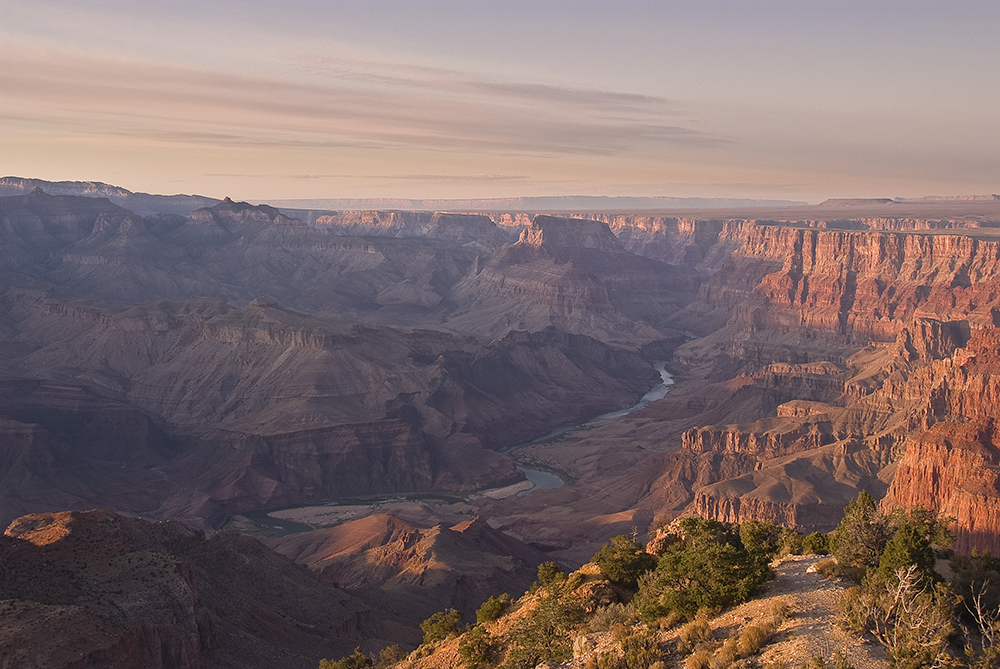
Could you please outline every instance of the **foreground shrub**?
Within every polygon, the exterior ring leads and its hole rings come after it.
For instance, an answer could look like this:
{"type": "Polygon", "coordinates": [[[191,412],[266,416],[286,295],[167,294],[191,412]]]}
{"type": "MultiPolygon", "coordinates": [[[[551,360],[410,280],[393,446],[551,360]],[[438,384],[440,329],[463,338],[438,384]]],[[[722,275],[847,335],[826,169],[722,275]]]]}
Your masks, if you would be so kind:
{"type": "Polygon", "coordinates": [[[491,635],[484,627],[477,625],[463,635],[458,647],[458,652],[464,661],[464,666],[470,669],[480,669],[491,664],[493,652],[493,644],[491,635]]]}
{"type": "Polygon", "coordinates": [[[739,537],[744,548],[751,553],[758,553],[770,560],[785,555],[802,553],[802,537],[794,530],[775,524],[773,520],[763,521],[749,520],[739,525],[739,537]]]}
{"type": "Polygon", "coordinates": [[[728,669],[736,660],[739,654],[736,639],[730,638],[717,650],[710,663],[710,669],[728,669]]]}
{"type": "Polygon", "coordinates": [[[693,653],[684,661],[684,669],[710,669],[711,665],[712,656],[710,652],[706,650],[700,650],[693,653]]]}
{"type": "Polygon", "coordinates": [[[543,660],[561,662],[571,658],[576,628],[587,619],[581,604],[570,596],[561,596],[557,593],[548,593],[540,597],[538,606],[531,614],[519,619],[507,634],[510,641],[505,659],[500,666],[504,669],[533,669],[543,660]]]}
{"type": "Polygon", "coordinates": [[[833,534],[832,551],[839,564],[865,569],[876,568],[890,535],[888,521],[878,510],[876,502],[870,494],[862,490],[857,497],[848,504],[843,518],[833,534]]]}
{"type": "Polygon", "coordinates": [[[869,632],[886,647],[887,652],[895,667],[913,668],[937,666],[949,660],[948,648],[951,636],[955,629],[952,618],[954,597],[942,586],[932,586],[924,582],[915,564],[908,568],[898,570],[892,579],[883,579],[872,573],[860,587],[848,589],[840,603],[841,624],[849,630],[858,634],[869,632]]]}
{"type": "Polygon", "coordinates": [[[604,544],[599,552],[594,555],[592,559],[606,578],[614,583],[628,588],[635,589],[638,581],[641,576],[656,566],[656,558],[646,552],[643,546],[636,542],[633,538],[624,536],[616,536],[604,544]]]}
{"type": "Polygon", "coordinates": [[[826,555],[830,552],[827,536],[818,532],[813,532],[802,539],[802,551],[807,554],[826,555]]]}
{"type": "Polygon", "coordinates": [[[1000,629],[997,624],[1000,619],[1000,559],[993,557],[989,551],[981,554],[974,550],[971,557],[953,556],[950,563],[954,576],[951,584],[955,592],[962,600],[959,612],[965,620],[979,630],[984,646],[1000,645],[1000,629]]]}
{"type": "Polygon", "coordinates": [[[733,527],[716,521],[687,517],[679,523],[684,539],[669,546],[661,558],[655,572],[642,580],[640,591],[634,602],[644,620],[651,620],[675,611],[689,618],[699,609],[705,607],[717,609],[748,599],[769,574],[768,561],[763,553],[746,551],[733,527]]]}
{"type": "Polygon", "coordinates": [[[785,599],[772,599],[769,603],[766,609],[765,613],[778,627],[788,616],[792,610],[791,605],[785,599]]]}
{"type": "Polygon", "coordinates": [[[711,644],[714,640],[711,628],[706,616],[700,616],[680,629],[678,639],[678,651],[682,653],[687,653],[711,644]]]}
{"type": "Polygon", "coordinates": [[[658,644],[648,635],[637,634],[625,638],[621,644],[623,656],[623,662],[625,669],[647,669],[660,659],[661,654],[658,644]]]}
{"type": "Polygon", "coordinates": [[[598,609],[591,617],[588,623],[588,629],[592,632],[599,632],[608,630],[616,625],[632,623],[634,620],[634,614],[627,606],[620,603],[615,603],[608,606],[598,609]]]}
{"type": "Polygon", "coordinates": [[[505,614],[511,603],[511,598],[509,594],[504,593],[498,596],[492,596],[484,602],[476,612],[477,624],[495,621],[505,614]]]}
{"type": "Polygon", "coordinates": [[[935,561],[935,555],[930,543],[921,528],[909,523],[905,523],[898,528],[886,545],[878,565],[877,574],[882,580],[893,580],[898,570],[914,567],[914,573],[925,586],[941,580],[940,576],[934,571],[935,561]]]}
{"type": "Polygon", "coordinates": [[[382,668],[391,666],[397,663],[406,657],[407,653],[397,644],[392,644],[383,648],[379,652],[379,658],[376,666],[382,668]]]}
{"type": "Polygon", "coordinates": [[[424,633],[423,644],[428,644],[455,636],[461,631],[461,626],[462,612],[455,609],[448,609],[450,610],[435,613],[429,618],[422,622],[420,626],[424,633]]]}
{"type": "Polygon", "coordinates": [[[324,659],[319,662],[318,669],[362,669],[373,666],[374,663],[371,657],[361,652],[360,648],[355,648],[352,654],[335,661],[328,660],[324,659]]]}
{"type": "Polygon", "coordinates": [[[756,655],[772,638],[776,630],[776,625],[772,621],[755,623],[746,627],[740,632],[737,643],[737,647],[740,654],[746,656],[756,655]]]}
{"type": "Polygon", "coordinates": [[[537,570],[537,579],[531,586],[530,591],[534,592],[541,588],[547,587],[565,580],[567,574],[554,562],[550,561],[540,564],[537,570]]]}
{"type": "Polygon", "coordinates": [[[778,553],[782,537],[782,529],[772,521],[765,521],[749,520],[739,525],[739,539],[747,551],[761,553],[770,557],[778,553]]]}
{"type": "Polygon", "coordinates": [[[844,578],[859,584],[861,583],[866,573],[866,569],[857,567],[846,567],[838,563],[836,559],[831,558],[816,563],[816,572],[827,578],[844,578]]]}

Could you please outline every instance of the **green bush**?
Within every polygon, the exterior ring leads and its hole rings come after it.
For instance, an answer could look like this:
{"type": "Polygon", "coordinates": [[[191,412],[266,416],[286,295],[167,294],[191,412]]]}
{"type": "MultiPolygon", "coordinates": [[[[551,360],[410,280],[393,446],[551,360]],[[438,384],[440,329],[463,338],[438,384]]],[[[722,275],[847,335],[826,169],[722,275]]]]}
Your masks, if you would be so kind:
{"type": "Polygon", "coordinates": [[[511,603],[511,598],[509,594],[504,593],[498,596],[492,596],[482,604],[476,613],[477,624],[495,621],[505,614],[511,603]]]}
{"type": "Polygon", "coordinates": [[[813,532],[802,539],[802,549],[805,554],[826,555],[830,552],[827,536],[818,532],[813,532]]]}
{"type": "Polygon", "coordinates": [[[939,517],[937,513],[918,505],[906,511],[898,511],[894,513],[891,520],[895,526],[911,525],[917,528],[921,535],[925,537],[934,549],[946,549],[951,546],[954,538],[948,527],[957,520],[951,517],[939,517]]]}
{"type": "Polygon", "coordinates": [[[637,604],[645,619],[662,616],[672,610],[689,617],[702,607],[719,608],[748,599],[769,574],[766,557],[759,553],[751,553],[745,550],[733,532],[719,533],[713,521],[703,521],[705,525],[694,529],[684,540],[669,547],[660,560],[654,578],[644,582],[647,592],[641,592],[637,604]]]}
{"type": "Polygon", "coordinates": [[[653,569],[656,565],[656,558],[645,552],[644,547],[636,542],[633,538],[625,536],[616,536],[604,544],[599,552],[593,556],[592,562],[596,563],[602,574],[612,582],[628,588],[636,589],[638,580],[643,574],[653,569]]]}
{"type": "Polygon", "coordinates": [[[537,570],[537,580],[531,585],[531,592],[535,592],[540,588],[548,586],[562,581],[566,579],[566,573],[554,562],[551,561],[540,564],[537,570]]]}
{"type": "Polygon", "coordinates": [[[420,626],[424,633],[423,644],[428,644],[455,636],[460,633],[461,629],[460,625],[462,617],[461,611],[454,609],[435,613],[429,618],[422,622],[420,626]]]}
{"type": "Polygon", "coordinates": [[[586,618],[583,608],[575,599],[561,597],[556,593],[549,593],[540,597],[538,606],[529,615],[519,618],[508,633],[510,641],[506,658],[501,666],[504,669],[533,669],[543,660],[562,662],[572,657],[573,633],[586,618]]]}
{"type": "Polygon", "coordinates": [[[803,536],[798,532],[790,528],[780,527],[781,533],[777,557],[788,555],[798,555],[803,553],[803,536]]]}
{"type": "Polygon", "coordinates": [[[770,557],[776,556],[781,545],[783,529],[770,520],[766,521],[749,520],[739,525],[739,536],[744,548],[749,552],[756,552],[770,557]]]}
{"type": "Polygon", "coordinates": [[[624,639],[621,644],[625,669],[648,669],[653,664],[660,659],[661,652],[657,643],[649,637],[644,635],[633,635],[624,639]]]}
{"type": "Polygon", "coordinates": [[[883,579],[893,579],[898,571],[912,565],[916,567],[920,580],[925,583],[931,583],[941,580],[940,576],[934,571],[935,561],[935,556],[929,541],[920,527],[907,522],[899,527],[888,542],[878,564],[877,574],[883,579]]]}
{"type": "Polygon", "coordinates": [[[866,569],[877,567],[882,553],[890,535],[888,521],[878,510],[874,498],[865,491],[861,491],[858,496],[846,506],[844,517],[833,534],[832,551],[839,564],[866,569]]]}
{"type": "Polygon", "coordinates": [[[373,659],[368,655],[361,652],[360,648],[355,648],[352,654],[335,661],[324,659],[319,662],[318,669],[363,669],[374,665],[373,659]]]}
{"type": "Polygon", "coordinates": [[[484,627],[477,625],[463,635],[459,643],[458,652],[464,661],[464,665],[469,669],[478,669],[491,665],[493,650],[492,637],[484,627]]]}
{"type": "Polygon", "coordinates": [[[399,662],[406,657],[407,653],[397,644],[392,644],[383,648],[379,652],[379,658],[376,666],[380,668],[389,667],[399,662]]]}

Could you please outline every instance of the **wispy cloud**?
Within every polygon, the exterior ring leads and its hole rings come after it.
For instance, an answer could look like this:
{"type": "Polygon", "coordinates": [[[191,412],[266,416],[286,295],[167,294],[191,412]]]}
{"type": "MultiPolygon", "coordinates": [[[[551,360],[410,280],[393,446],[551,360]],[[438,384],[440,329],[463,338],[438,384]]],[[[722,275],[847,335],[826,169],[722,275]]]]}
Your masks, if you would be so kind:
{"type": "Polygon", "coordinates": [[[257,77],[42,48],[19,48],[0,46],[0,117],[64,132],[173,143],[246,147],[393,149],[456,152],[495,152],[537,154],[620,154],[655,146],[716,144],[721,140],[683,123],[675,103],[652,96],[521,82],[480,80],[460,72],[387,63],[368,64],[354,60],[315,64],[312,71],[285,79],[257,77]]]}

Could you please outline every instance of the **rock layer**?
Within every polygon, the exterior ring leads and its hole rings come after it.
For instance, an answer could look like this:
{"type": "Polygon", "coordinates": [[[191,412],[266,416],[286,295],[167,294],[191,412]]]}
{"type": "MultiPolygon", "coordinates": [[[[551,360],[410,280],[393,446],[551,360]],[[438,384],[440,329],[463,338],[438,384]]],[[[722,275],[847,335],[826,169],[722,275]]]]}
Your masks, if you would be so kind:
{"type": "Polygon", "coordinates": [[[26,515],[11,524],[0,542],[0,667],[130,666],[191,668],[234,667],[315,667],[320,657],[346,653],[355,641],[350,637],[370,615],[366,606],[269,550],[253,539],[223,532],[209,539],[176,523],[152,523],[103,511],[26,515]],[[59,643],[51,643],[56,629],[59,643]]]}

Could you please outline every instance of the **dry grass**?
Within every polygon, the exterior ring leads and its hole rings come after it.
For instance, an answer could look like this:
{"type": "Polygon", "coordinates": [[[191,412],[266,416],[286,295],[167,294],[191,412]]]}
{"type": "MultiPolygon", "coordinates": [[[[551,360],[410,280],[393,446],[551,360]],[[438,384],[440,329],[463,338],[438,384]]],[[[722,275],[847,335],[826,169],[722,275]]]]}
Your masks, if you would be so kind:
{"type": "Polygon", "coordinates": [[[730,638],[717,650],[711,661],[710,669],[728,669],[736,660],[738,656],[737,639],[730,638]]]}
{"type": "Polygon", "coordinates": [[[751,624],[742,630],[739,635],[737,643],[740,655],[749,656],[759,653],[763,646],[767,644],[773,636],[777,627],[770,622],[751,624]]]}
{"type": "Polygon", "coordinates": [[[613,629],[616,625],[633,623],[635,619],[633,614],[626,605],[619,603],[614,603],[605,607],[599,608],[593,615],[588,622],[588,630],[591,632],[601,632],[613,629]]]}
{"type": "Polygon", "coordinates": [[[712,654],[706,650],[699,650],[690,655],[684,662],[684,669],[711,669],[712,654]]]}
{"type": "Polygon", "coordinates": [[[774,599],[769,604],[765,611],[766,615],[778,625],[785,620],[792,611],[792,607],[788,601],[783,599],[774,599]]]}
{"type": "Polygon", "coordinates": [[[700,617],[695,620],[682,627],[679,633],[678,650],[683,653],[694,651],[713,642],[714,638],[709,622],[706,617],[700,617]]]}

